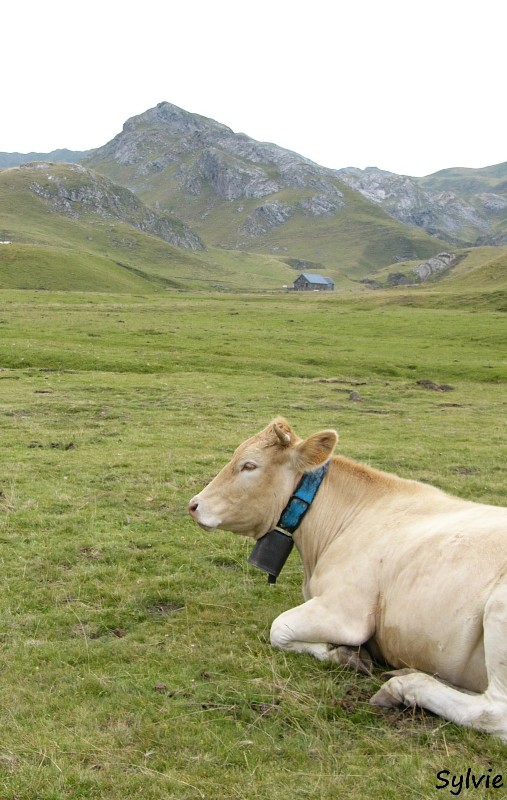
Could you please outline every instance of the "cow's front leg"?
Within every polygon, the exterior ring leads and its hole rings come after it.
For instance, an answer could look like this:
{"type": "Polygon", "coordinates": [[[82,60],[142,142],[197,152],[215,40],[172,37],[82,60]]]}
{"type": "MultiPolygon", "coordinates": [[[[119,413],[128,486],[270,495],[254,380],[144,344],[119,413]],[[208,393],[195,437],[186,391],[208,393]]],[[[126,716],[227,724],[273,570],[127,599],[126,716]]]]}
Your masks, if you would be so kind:
{"type": "Polygon", "coordinates": [[[322,661],[331,661],[367,674],[371,674],[372,661],[365,648],[360,647],[372,636],[371,623],[366,614],[363,619],[354,620],[351,616],[345,622],[345,614],[333,605],[332,611],[322,598],[314,598],[298,606],[285,612],[275,619],[271,628],[270,640],[273,647],[292,652],[307,653],[322,661]]]}

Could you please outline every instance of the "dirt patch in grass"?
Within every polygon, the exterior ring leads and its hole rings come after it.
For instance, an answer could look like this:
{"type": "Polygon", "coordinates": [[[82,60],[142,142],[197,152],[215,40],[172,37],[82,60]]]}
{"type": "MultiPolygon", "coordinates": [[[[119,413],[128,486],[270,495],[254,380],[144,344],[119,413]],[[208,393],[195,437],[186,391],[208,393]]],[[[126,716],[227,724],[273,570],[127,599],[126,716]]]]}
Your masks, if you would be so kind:
{"type": "Polygon", "coordinates": [[[163,600],[165,601],[151,602],[146,606],[146,610],[149,615],[153,617],[169,617],[184,610],[185,606],[184,602],[180,600],[163,600]]]}

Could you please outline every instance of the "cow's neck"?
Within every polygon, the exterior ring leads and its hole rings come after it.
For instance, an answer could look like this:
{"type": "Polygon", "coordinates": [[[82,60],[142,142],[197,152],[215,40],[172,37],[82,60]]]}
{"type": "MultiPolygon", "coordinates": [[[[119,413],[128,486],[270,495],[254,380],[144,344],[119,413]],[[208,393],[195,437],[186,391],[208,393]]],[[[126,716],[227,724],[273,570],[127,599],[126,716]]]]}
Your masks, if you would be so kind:
{"type": "Polygon", "coordinates": [[[328,471],[311,508],[294,535],[294,541],[299,551],[305,572],[305,580],[309,579],[318,561],[336,537],[343,535],[365,509],[370,509],[375,503],[383,504],[397,482],[401,484],[408,483],[395,476],[375,470],[340,456],[335,456],[332,460],[328,471]]]}

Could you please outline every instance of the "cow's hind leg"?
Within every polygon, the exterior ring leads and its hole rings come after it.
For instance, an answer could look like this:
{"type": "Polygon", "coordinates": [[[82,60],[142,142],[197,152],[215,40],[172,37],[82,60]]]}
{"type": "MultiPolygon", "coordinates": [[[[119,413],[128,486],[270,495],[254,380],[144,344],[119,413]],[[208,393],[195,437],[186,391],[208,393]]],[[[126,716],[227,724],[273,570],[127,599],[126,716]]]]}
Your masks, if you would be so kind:
{"type": "Polygon", "coordinates": [[[486,691],[482,694],[473,694],[457,689],[421,672],[413,672],[391,678],[371,699],[372,704],[384,707],[392,707],[402,705],[421,706],[446,719],[461,725],[467,726],[499,736],[503,741],[507,741],[507,586],[503,585],[496,588],[485,607],[484,620],[484,646],[488,683],[486,691]]]}

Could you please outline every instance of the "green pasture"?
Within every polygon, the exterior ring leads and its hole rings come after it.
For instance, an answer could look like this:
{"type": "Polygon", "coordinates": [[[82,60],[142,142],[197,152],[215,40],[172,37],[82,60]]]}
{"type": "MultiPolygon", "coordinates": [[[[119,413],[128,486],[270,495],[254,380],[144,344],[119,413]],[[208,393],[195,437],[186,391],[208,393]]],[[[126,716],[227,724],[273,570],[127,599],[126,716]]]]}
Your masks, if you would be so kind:
{"type": "Polygon", "coordinates": [[[338,428],[342,453],[377,467],[429,482],[467,498],[506,505],[507,322],[504,297],[418,293],[340,296],[56,293],[0,291],[0,559],[0,800],[170,800],[292,800],[296,798],[409,799],[451,797],[450,788],[436,789],[437,772],[503,774],[504,789],[463,791],[462,798],[507,798],[507,748],[489,736],[460,728],[422,711],[383,712],[367,704],[382,680],[380,668],[373,680],[302,656],[271,651],[268,630],[275,615],[301,601],[301,567],[294,553],[274,588],[246,563],[252,544],[227,533],[204,534],[188,517],[185,506],[226,461],[237,444],[280,413],[304,436],[324,427],[338,428]]]}

